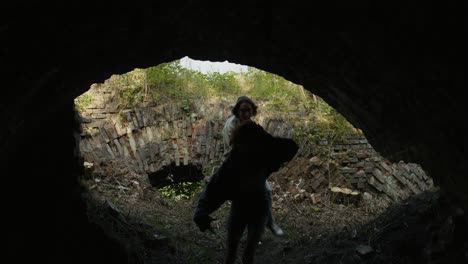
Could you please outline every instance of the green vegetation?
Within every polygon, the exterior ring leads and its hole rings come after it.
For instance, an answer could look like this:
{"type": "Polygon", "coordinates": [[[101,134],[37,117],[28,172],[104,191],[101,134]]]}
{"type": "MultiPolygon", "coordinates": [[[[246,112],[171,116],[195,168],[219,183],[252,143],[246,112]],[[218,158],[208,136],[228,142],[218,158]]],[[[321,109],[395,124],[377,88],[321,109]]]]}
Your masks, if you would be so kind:
{"type": "Polygon", "coordinates": [[[146,75],[148,88],[151,92],[152,99],[157,102],[161,100],[190,101],[237,94],[241,91],[241,87],[236,78],[236,74],[232,73],[227,73],[223,74],[217,73],[204,74],[200,72],[186,69],[181,66],[179,61],[175,61],[170,63],[166,63],[146,69],[146,75]]]}
{"type": "Polygon", "coordinates": [[[283,111],[297,111],[298,104],[304,106],[310,103],[310,96],[309,92],[304,91],[303,87],[288,81],[282,77],[274,74],[249,67],[248,73],[242,76],[249,89],[248,92],[253,98],[258,98],[259,101],[265,102],[267,108],[272,108],[272,110],[283,111]],[[290,102],[296,102],[293,104],[290,102]]]}
{"type": "Polygon", "coordinates": [[[172,184],[159,189],[160,192],[162,197],[172,199],[178,200],[187,199],[185,200],[191,199],[196,192],[204,183],[202,182],[182,182],[180,183],[172,184]]]}
{"type": "MultiPolygon", "coordinates": [[[[294,138],[297,143],[302,146],[306,155],[312,154],[330,158],[332,147],[335,142],[343,142],[346,135],[355,132],[353,126],[334,109],[317,96],[312,94],[301,86],[293,83],[277,75],[250,67],[243,73],[229,72],[222,74],[216,72],[207,74],[183,68],[178,60],[145,69],[136,69],[123,75],[114,75],[104,84],[110,87],[119,107],[121,123],[126,121],[124,110],[141,106],[149,102],[156,105],[170,103],[180,106],[187,120],[194,122],[198,119],[197,105],[210,101],[215,100],[232,104],[241,95],[249,95],[259,106],[259,112],[277,114],[283,117],[285,122],[295,131],[294,138]]],[[[183,183],[166,187],[160,190],[164,197],[179,199],[190,199],[194,192],[199,187],[195,183],[183,183]]],[[[94,100],[90,94],[86,93],[77,98],[76,103],[81,111],[94,100]]],[[[216,162],[205,165],[204,175],[211,175],[217,166],[216,162]]]]}
{"type": "Polygon", "coordinates": [[[332,150],[328,149],[336,142],[340,142],[345,143],[346,139],[346,136],[352,133],[356,133],[356,129],[341,115],[337,111],[327,104],[322,99],[318,99],[316,103],[311,104],[312,110],[304,119],[296,119],[293,126],[297,128],[294,137],[295,141],[300,145],[312,148],[315,155],[326,155],[332,150]]]}
{"type": "Polygon", "coordinates": [[[290,82],[279,76],[250,67],[247,73],[241,73],[227,72],[223,74],[215,72],[206,74],[184,68],[180,65],[179,60],[144,69],[136,69],[123,75],[114,75],[106,82],[118,90],[117,98],[122,107],[131,108],[145,101],[160,102],[191,102],[196,100],[214,98],[232,101],[242,94],[247,94],[259,102],[264,102],[267,108],[283,111],[288,110],[295,110],[295,106],[299,103],[305,106],[310,100],[309,93],[300,86],[290,82]],[[293,108],[290,102],[296,102],[293,108]]]}
{"type": "Polygon", "coordinates": [[[93,97],[89,94],[88,93],[84,93],[76,98],[75,101],[75,106],[77,110],[81,112],[82,111],[86,108],[94,101],[93,97]]]}
{"type": "MultiPolygon", "coordinates": [[[[215,72],[206,74],[188,69],[182,67],[179,60],[163,64],[145,69],[137,69],[121,75],[114,75],[105,83],[116,91],[115,96],[122,109],[134,108],[145,102],[164,103],[170,102],[180,104],[183,110],[187,112],[187,116],[193,118],[197,114],[191,110],[192,102],[200,102],[200,100],[217,99],[233,102],[241,95],[249,95],[257,102],[262,104],[262,111],[285,112],[295,112],[326,111],[329,117],[336,114],[332,110],[326,103],[306,90],[301,86],[288,81],[280,76],[251,67],[244,73],[227,72],[223,74],[215,72]]],[[[91,98],[85,94],[77,98],[82,107],[86,107],[89,103],[91,98]]]]}

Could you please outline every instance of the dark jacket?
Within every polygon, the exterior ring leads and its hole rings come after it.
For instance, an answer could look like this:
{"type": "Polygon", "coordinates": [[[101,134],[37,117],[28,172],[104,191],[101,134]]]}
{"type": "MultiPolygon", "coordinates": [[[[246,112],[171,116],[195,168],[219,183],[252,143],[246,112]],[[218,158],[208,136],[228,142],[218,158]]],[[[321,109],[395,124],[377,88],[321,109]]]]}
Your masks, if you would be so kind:
{"type": "Polygon", "coordinates": [[[278,170],[282,164],[289,161],[294,157],[298,150],[298,145],[291,139],[276,137],[271,136],[258,125],[254,123],[249,127],[249,125],[239,128],[241,133],[237,133],[236,141],[232,150],[220,167],[211,177],[200,198],[194,216],[194,220],[202,232],[210,227],[210,223],[212,219],[209,215],[216,210],[227,200],[235,200],[239,199],[255,201],[266,198],[265,180],[274,172],[278,170]],[[242,133],[242,129],[246,130],[256,128],[253,134],[248,134],[242,133]]]}

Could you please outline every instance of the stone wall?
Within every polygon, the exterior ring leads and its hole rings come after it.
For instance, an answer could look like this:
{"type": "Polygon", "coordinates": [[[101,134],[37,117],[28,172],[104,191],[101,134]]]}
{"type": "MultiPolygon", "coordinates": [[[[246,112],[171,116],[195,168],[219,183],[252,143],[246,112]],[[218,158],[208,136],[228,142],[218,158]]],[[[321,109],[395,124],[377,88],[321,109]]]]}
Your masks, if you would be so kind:
{"type": "MultiPolygon", "coordinates": [[[[304,156],[300,156],[283,168],[276,177],[284,177],[292,182],[288,185],[295,187],[304,197],[313,194],[322,193],[330,187],[343,187],[358,191],[361,193],[368,192],[388,197],[391,201],[400,201],[405,199],[414,194],[418,194],[424,191],[429,190],[434,186],[432,178],[427,175],[420,165],[413,163],[406,163],[402,161],[396,163],[392,163],[380,155],[368,142],[364,135],[360,134],[348,135],[344,141],[333,145],[329,157],[319,156],[314,156],[310,157],[304,156]]],[[[328,147],[328,142],[322,141],[322,147],[328,147]]]]}
{"type": "Polygon", "coordinates": [[[176,165],[194,163],[205,163],[210,160],[219,158],[222,153],[222,140],[219,133],[222,122],[203,119],[196,122],[182,118],[175,118],[174,120],[158,119],[153,117],[167,113],[174,113],[177,106],[167,106],[144,108],[124,111],[124,121],[113,124],[105,123],[96,127],[94,123],[84,124],[96,130],[93,134],[84,136],[81,146],[85,159],[94,162],[104,162],[115,159],[121,159],[127,162],[129,166],[133,166],[138,171],[148,171],[153,172],[165,165],[175,162],[176,165]]]}
{"type": "MultiPolygon", "coordinates": [[[[151,174],[170,164],[177,166],[190,164],[212,173],[213,169],[221,163],[223,151],[222,129],[225,121],[230,114],[232,105],[218,101],[214,102],[207,101],[191,102],[188,106],[181,103],[167,103],[157,105],[153,102],[146,102],[133,109],[119,109],[119,105],[115,97],[116,89],[105,85],[93,85],[90,92],[94,99],[82,112],[83,130],[80,148],[86,161],[97,165],[116,160],[133,170],[142,174],[151,174]]],[[[419,165],[401,162],[395,164],[386,160],[375,151],[362,134],[349,135],[343,142],[335,143],[331,146],[325,140],[320,143],[321,147],[331,147],[330,158],[313,156],[303,147],[297,156],[278,177],[290,178],[292,182],[302,175],[307,180],[302,184],[311,193],[319,193],[331,186],[340,186],[368,192],[381,193],[394,200],[400,200],[429,189],[433,186],[432,178],[428,177],[419,165]]],[[[290,120],[297,117],[283,113],[259,112],[255,120],[274,136],[293,137],[295,129],[290,120]]]]}
{"type": "Polygon", "coordinates": [[[407,198],[413,194],[417,194],[430,189],[433,185],[433,181],[418,164],[402,162],[392,163],[381,156],[372,147],[363,135],[353,135],[348,137],[346,144],[340,144],[334,147],[334,155],[341,163],[342,167],[340,171],[344,177],[348,179],[351,184],[361,190],[374,190],[371,186],[395,200],[402,200],[407,198]]]}
{"type": "MultiPolygon", "coordinates": [[[[106,82],[102,84],[93,84],[88,93],[93,99],[81,111],[83,133],[80,148],[85,160],[94,164],[106,163],[112,160],[118,160],[128,166],[133,170],[142,173],[151,173],[159,170],[163,167],[172,163],[176,165],[215,166],[221,162],[223,151],[222,129],[225,121],[231,114],[232,105],[222,101],[208,100],[202,100],[191,102],[168,102],[158,104],[148,100],[131,109],[124,108],[118,98],[119,89],[106,82]]],[[[259,112],[255,119],[259,123],[274,136],[292,137],[294,130],[284,123],[284,118],[274,114],[259,112]]]]}
{"type": "MultiPolygon", "coordinates": [[[[119,114],[104,111],[93,106],[88,109],[88,115],[84,117],[83,127],[85,132],[83,133],[80,148],[86,161],[94,163],[105,162],[116,159],[122,160],[137,171],[144,172],[153,172],[170,163],[188,165],[189,163],[205,165],[211,161],[217,163],[222,157],[223,149],[222,130],[225,120],[230,114],[230,107],[226,105],[212,105],[215,109],[198,109],[200,118],[193,120],[185,116],[180,105],[172,104],[126,110],[119,114]],[[212,111],[218,111],[214,116],[212,111]]],[[[256,120],[275,136],[291,136],[292,131],[279,120],[271,120],[263,115],[256,120]]]]}

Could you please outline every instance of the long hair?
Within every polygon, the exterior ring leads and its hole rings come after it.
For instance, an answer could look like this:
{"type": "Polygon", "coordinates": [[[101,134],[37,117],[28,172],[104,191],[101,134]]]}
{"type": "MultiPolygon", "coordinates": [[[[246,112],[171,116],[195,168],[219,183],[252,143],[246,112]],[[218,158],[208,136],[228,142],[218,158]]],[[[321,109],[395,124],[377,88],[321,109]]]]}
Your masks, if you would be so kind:
{"type": "Polygon", "coordinates": [[[239,117],[238,114],[241,103],[246,102],[251,104],[253,112],[252,114],[254,117],[257,113],[258,106],[248,97],[246,96],[243,96],[239,97],[234,107],[231,112],[233,112],[231,113],[237,117],[239,117]]]}

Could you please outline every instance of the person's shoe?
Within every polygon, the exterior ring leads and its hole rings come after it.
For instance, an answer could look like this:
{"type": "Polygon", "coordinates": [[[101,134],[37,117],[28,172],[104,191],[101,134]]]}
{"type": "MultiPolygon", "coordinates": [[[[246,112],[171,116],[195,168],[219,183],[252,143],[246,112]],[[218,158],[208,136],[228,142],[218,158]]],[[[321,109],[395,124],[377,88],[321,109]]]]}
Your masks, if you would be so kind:
{"type": "Polygon", "coordinates": [[[269,226],[269,228],[274,235],[277,236],[283,236],[284,234],[283,230],[277,225],[273,223],[273,224],[269,226]]]}

